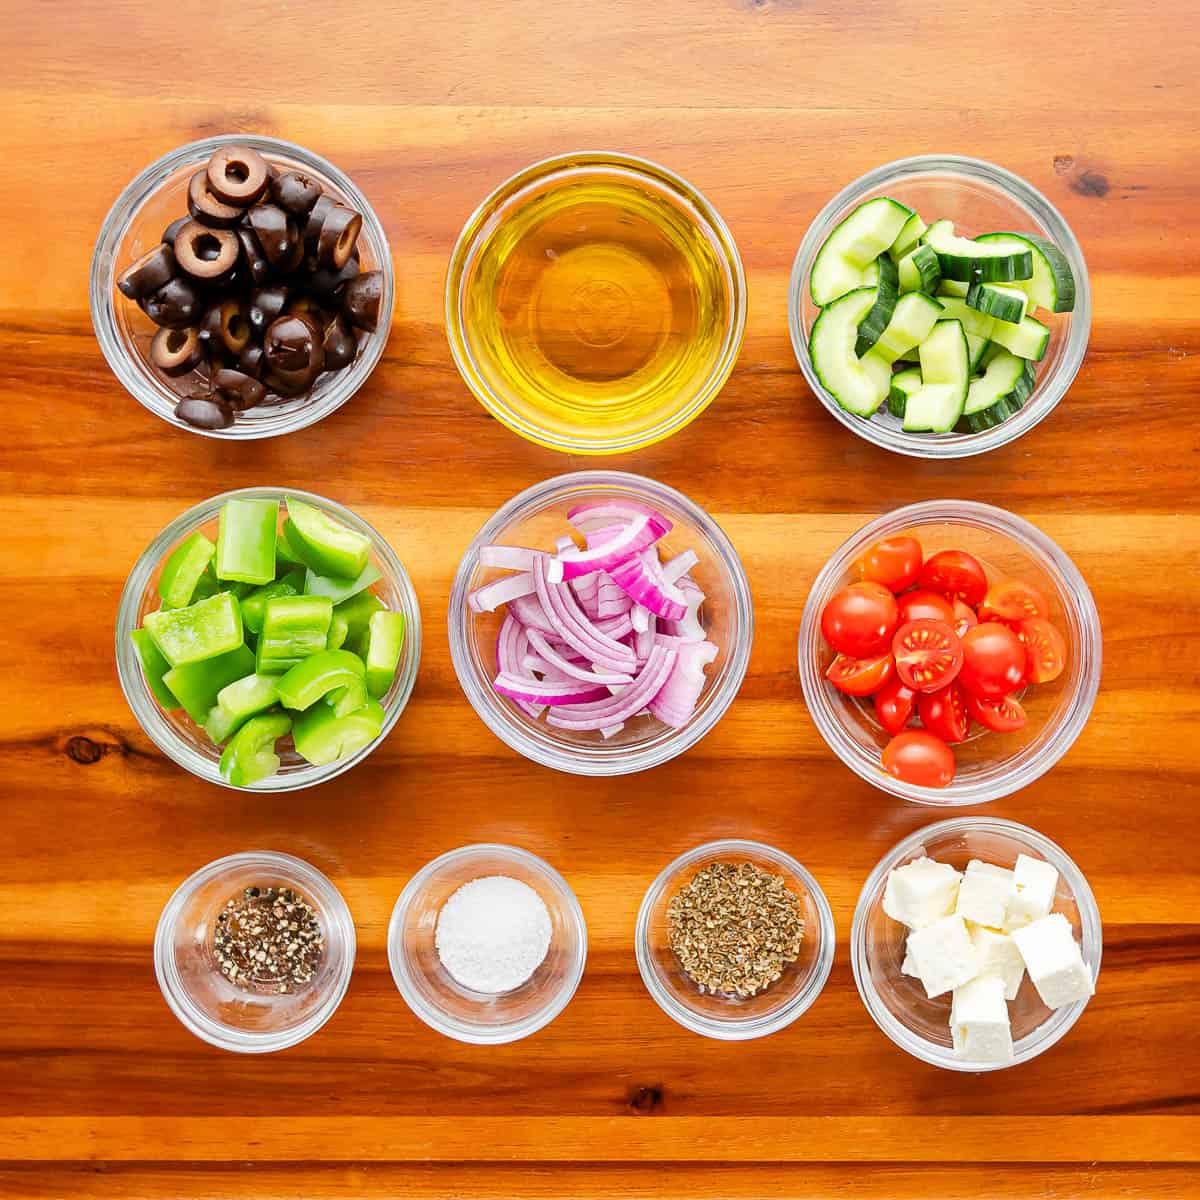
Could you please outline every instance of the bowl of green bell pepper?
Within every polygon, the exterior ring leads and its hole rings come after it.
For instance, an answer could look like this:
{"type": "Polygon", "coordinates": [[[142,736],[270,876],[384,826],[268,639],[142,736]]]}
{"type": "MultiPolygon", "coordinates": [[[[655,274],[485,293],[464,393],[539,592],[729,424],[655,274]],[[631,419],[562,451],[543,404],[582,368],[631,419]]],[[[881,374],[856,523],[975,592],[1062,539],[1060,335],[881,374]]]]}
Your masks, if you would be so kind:
{"type": "Polygon", "coordinates": [[[335,502],[303,491],[258,487],[224,493],[187,510],[160,532],[134,565],[121,598],[116,631],[116,657],[121,687],[137,720],[160,751],[202,779],[241,790],[290,791],[327,781],[360,761],[386,736],[403,712],[415,682],[422,643],[417,597],[402,563],[381,535],[364,520],[335,502]]]}

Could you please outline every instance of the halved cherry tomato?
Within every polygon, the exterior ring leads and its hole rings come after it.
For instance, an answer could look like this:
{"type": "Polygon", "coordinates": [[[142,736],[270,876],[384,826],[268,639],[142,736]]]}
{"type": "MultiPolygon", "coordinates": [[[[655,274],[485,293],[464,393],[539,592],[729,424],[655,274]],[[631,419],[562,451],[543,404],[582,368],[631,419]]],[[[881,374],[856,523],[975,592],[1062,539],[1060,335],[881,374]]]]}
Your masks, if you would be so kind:
{"type": "Polygon", "coordinates": [[[980,697],[964,690],[964,696],[968,712],[971,718],[986,729],[998,732],[1011,732],[1021,729],[1027,722],[1026,713],[1018,700],[1013,696],[990,697],[980,697]]]}
{"type": "Polygon", "coordinates": [[[1003,579],[991,586],[979,606],[978,616],[981,621],[997,620],[1013,624],[1029,617],[1048,617],[1049,607],[1045,596],[1033,586],[1017,579],[1003,579]]]}
{"type": "Polygon", "coordinates": [[[926,561],[919,576],[919,586],[951,598],[958,597],[973,607],[978,605],[987,591],[987,577],[982,565],[969,553],[958,550],[948,550],[936,553],[926,561]]]}
{"type": "Polygon", "coordinates": [[[894,593],[901,593],[915,583],[921,568],[923,555],[921,545],[915,538],[906,535],[886,539],[872,546],[857,565],[861,578],[882,584],[894,593]]]}
{"type": "Polygon", "coordinates": [[[897,597],[900,624],[922,619],[943,621],[952,625],[954,621],[954,610],[949,600],[935,592],[924,590],[915,590],[897,597]]]}
{"type": "Polygon", "coordinates": [[[946,622],[935,620],[916,620],[903,625],[892,640],[898,675],[905,685],[918,692],[931,692],[948,686],[958,674],[963,664],[963,648],[952,627],[946,622]]]}
{"type": "Polygon", "coordinates": [[[955,681],[947,687],[931,693],[922,694],[918,699],[918,713],[923,726],[929,731],[950,744],[960,743],[966,740],[969,729],[969,716],[964,691],[955,681]]]}
{"type": "Polygon", "coordinates": [[[1067,656],[1066,643],[1061,633],[1050,621],[1040,617],[1033,617],[1021,621],[1017,626],[1017,636],[1026,649],[1025,677],[1029,683],[1047,683],[1057,678],[1065,668],[1067,656]]]}
{"type": "Polygon", "coordinates": [[[880,723],[887,732],[894,735],[899,733],[907,724],[913,712],[916,697],[916,693],[908,687],[894,674],[873,697],[875,711],[880,723]]]}
{"type": "Polygon", "coordinates": [[[875,582],[859,582],[843,588],[834,594],[826,604],[821,616],[821,628],[826,641],[835,651],[853,658],[866,658],[884,652],[899,622],[896,600],[888,589],[875,582]]]}
{"type": "Polygon", "coordinates": [[[1005,697],[1024,682],[1026,661],[1025,647],[1010,627],[996,622],[983,622],[968,630],[962,640],[962,667],[959,680],[967,690],[981,696],[1005,697]]]}
{"type": "Polygon", "coordinates": [[[938,788],[947,786],[953,779],[955,768],[954,756],[949,746],[939,738],[923,730],[908,730],[894,737],[883,750],[882,764],[885,771],[896,778],[915,785],[938,788]]]}
{"type": "Polygon", "coordinates": [[[893,673],[894,664],[890,651],[880,655],[872,658],[856,659],[843,654],[837,655],[826,671],[826,677],[835,688],[849,695],[860,696],[874,695],[893,673]]]}
{"type": "Polygon", "coordinates": [[[953,624],[956,633],[960,639],[964,636],[967,630],[978,624],[979,620],[974,610],[962,600],[956,597],[953,601],[953,624]]]}

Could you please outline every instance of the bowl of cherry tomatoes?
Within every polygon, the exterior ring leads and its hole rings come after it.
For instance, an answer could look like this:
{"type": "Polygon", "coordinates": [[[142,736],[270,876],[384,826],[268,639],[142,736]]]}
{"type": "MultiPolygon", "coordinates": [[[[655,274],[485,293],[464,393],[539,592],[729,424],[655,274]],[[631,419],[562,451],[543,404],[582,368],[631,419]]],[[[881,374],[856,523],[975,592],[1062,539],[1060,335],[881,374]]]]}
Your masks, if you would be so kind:
{"type": "Polygon", "coordinates": [[[1064,755],[1085,725],[1098,691],[1102,655],[1100,623],[1094,600],[1081,574],[1064,552],[1035,526],[1004,510],[977,502],[939,499],[898,509],[869,523],[839,548],[819,574],[806,603],[799,636],[799,668],[806,701],[820,733],[840,759],[865,780],[890,793],[918,803],[948,806],[985,803],[1029,785],[1064,755]]]}

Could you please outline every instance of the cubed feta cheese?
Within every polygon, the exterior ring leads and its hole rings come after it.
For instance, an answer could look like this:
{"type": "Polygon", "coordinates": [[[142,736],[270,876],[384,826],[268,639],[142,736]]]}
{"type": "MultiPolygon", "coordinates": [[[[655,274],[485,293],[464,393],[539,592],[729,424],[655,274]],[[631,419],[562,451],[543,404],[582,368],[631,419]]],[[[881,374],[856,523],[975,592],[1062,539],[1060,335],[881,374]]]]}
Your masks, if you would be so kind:
{"type": "Polygon", "coordinates": [[[1091,973],[1083,960],[1081,950],[1067,918],[1062,913],[1053,913],[1014,931],[1011,936],[1022,956],[1031,979],[1044,1003],[1050,1008],[1055,1009],[1090,996],[1094,990],[1091,973]]]}
{"type": "Polygon", "coordinates": [[[974,1062],[1006,1062],[1014,1056],[1008,1008],[1005,998],[1003,981],[996,975],[981,975],[954,990],[950,1019],[952,1039],[956,1056],[974,1062]]]}
{"type": "Polygon", "coordinates": [[[950,865],[922,857],[889,872],[883,900],[883,909],[887,915],[913,929],[919,929],[953,912],[961,878],[961,874],[950,865]]]}
{"type": "Polygon", "coordinates": [[[950,991],[975,977],[978,967],[978,954],[972,942],[965,923],[960,916],[950,914],[910,933],[907,943],[908,954],[927,995],[931,999],[950,991]]]}
{"type": "Polygon", "coordinates": [[[1048,862],[1019,853],[1013,870],[1015,894],[1010,900],[1004,928],[1009,932],[1027,925],[1049,914],[1053,907],[1059,876],[1058,870],[1048,862]]]}
{"type": "Polygon", "coordinates": [[[1015,893],[1013,871],[976,860],[970,860],[959,888],[955,911],[958,916],[977,924],[997,929],[1003,927],[1010,899],[1015,893]]]}
{"type": "Polygon", "coordinates": [[[906,953],[901,965],[901,974],[911,977],[920,978],[912,959],[911,954],[906,951],[906,953]]]}
{"type": "Polygon", "coordinates": [[[1003,982],[1005,999],[1010,1001],[1016,999],[1025,971],[1025,964],[1020,952],[1011,937],[1006,934],[980,925],[972,924],[968,926],[971,939],[979,955],[979,976],[995,975],[1003,982]]]}

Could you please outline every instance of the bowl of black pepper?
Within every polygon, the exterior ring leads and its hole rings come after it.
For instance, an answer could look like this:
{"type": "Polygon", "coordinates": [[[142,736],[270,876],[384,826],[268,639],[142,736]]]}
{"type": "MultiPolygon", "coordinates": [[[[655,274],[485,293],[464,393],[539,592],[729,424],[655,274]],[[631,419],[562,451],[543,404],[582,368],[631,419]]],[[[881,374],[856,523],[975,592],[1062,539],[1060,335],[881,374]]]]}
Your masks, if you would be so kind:
{"type": "Polygon", "coordinates": [[[638,968],[649,993],[669,1017],[693,1032],[719,1040],[748,1040],[779,1031],[797,1019],[818,997],[830,975],[835,950],[835,933],[831,908],[816,878],[792,856],[764,844],[738,838],[702,844],[671,862],[650,885],[639,910],[635,939],[638,968]]]}
{"type": "Polygon", "coordinates": [[[390,328],[394,287],[390,250],[380,221],[353,181],[325,159],[287,141],[252,135],[223,135],[184,145],[147,167],[120,194],[101,227],[91,267],[90,298],[93,323],[102,351],[118,380],[144,407],[175,426],[201,435],[232,439],[266,438],[304,428],[335,411],[359,390],[381,358],[390,328]]]}
{"type": "Polygon", "coordinates": [[[262,851],[236,854],[211,862],[184,881],[166,904],[156,930],[154,953],[157,979],[170,1010],[191,1033],[219,1048],[242,1053],[264,1053],[283,1049],[307,1039],[331,1018],[347,989],[355,957],[356,931],[344,900],[329,879],[309,864],[286,854],[262,851]]]}

